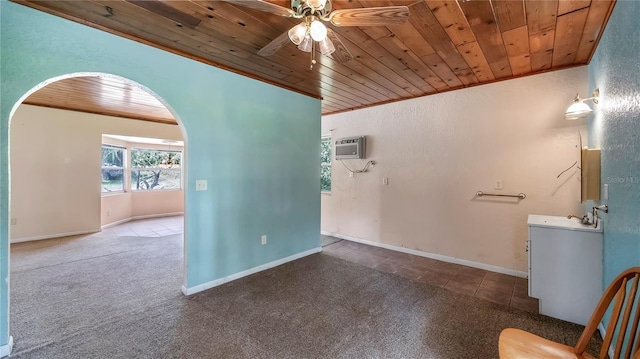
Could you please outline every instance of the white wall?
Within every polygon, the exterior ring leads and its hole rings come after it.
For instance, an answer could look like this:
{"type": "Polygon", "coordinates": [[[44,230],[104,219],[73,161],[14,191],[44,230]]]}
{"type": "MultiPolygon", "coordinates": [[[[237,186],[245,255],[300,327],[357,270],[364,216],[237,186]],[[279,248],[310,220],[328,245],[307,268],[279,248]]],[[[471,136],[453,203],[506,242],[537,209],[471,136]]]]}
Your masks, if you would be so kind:
{"type": "Polygon", "coordinates": [[[10,237],[12,242],[96,231],[101,231],[101,152],[102,134],[109,134],[182,140],[182,135],[178,126],[162,124],[77,112],[25,105],[20,105],[11,122],[10,135],[11,190],[10,216],[15,225],[10,225],[10,237]]]}
{"type": "Polygon", "coordinates": [[[352,179],[343,165],[334,159],[332,166],[332,193],[322,195],[322,231],[453,257],[519,271],[526,271],[527,214],[565,215],[581,213],[579,172],[575,167],[557,179],[558,174],[578,160],[579,129],[586,144],[585,121],[564,121],[564,112],[577,92],[587,95],[587,68],[580,67],[486,85],[329,116],[322,117],[322,134],[331,134],[334,141],[341,136],[367,135],[367,160],[344,160],[351,169],[360,168],[370,159],[377,163],[368,173],[357,174],[352,179]],[[525,200],[474,197],[477,191],[511,194],[526,193],[525,200]],[[503,180],[503,191],[494,190],[495,180],[503,180]],[[382,185],[382,177],[388,177],[389,186],[382,185]]]}

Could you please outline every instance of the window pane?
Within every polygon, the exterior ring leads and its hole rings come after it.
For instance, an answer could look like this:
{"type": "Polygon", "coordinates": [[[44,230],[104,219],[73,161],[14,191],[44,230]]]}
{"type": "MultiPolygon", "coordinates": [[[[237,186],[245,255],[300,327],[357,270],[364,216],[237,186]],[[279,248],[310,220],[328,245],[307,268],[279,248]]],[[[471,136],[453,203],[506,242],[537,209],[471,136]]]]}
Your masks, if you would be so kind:
{"type": "Polygon", "coordinates": [[[124,161],[124,149],[115,147],[103,146],[102,149],[102,167],[118,167],[122,168],[124,161]]]}
{"type": "Polygon", "coordinates": [[[132,165],[131,178],[131,190],[150,190],[181,189],[181,157],[182,153],[179,151],[154,150],[141,149],[133,149],[131,153],[131,161],[132,165]]]}
{"type": "Polygon", "coordinates": [[[331,191],[331,138],[324,138],[321,142],[321,151],[320,155],[321,163],[321,191],[331,191]]]}
{"type": "Polygon", "coordinates": [[[123,177],[124,173],[123,169],[111,168],[102,168],[102,192],[124,191],[123,177]]]}
{"type": "Polygon", "coordinates": [[[133,149],[131,153],[131,158],[132,168],[157,168],[162,167],[181,168],[181,152],[177,151],[167,151],[149,150],[133,149]]]}
{"type": "Polygon", "coordinates": [[[180,168],[165,168],[143,169],[132,169],[131,178],[131,190],[156,190],[177,189],[181,189],[181,172],[180,168]]]}
{"type": "Polygon", "coordinates": [[[321,142],[321,164],[331,164],[331,140],[329,139],[323,139],[321,142]]]}
{"type": "Polygon", "coordinates": [[[321,191],[331,191],[331,169],[330,165],[325,167],[321,167],[321,191]]]}
{"type": "Polygon", "coordinates": [[[101,150],[102,172],[102,193],[105,193],[117,191],[124,191],[124,172],[125,150],[122,148],[111,146],[102,146],[101,150]]]}

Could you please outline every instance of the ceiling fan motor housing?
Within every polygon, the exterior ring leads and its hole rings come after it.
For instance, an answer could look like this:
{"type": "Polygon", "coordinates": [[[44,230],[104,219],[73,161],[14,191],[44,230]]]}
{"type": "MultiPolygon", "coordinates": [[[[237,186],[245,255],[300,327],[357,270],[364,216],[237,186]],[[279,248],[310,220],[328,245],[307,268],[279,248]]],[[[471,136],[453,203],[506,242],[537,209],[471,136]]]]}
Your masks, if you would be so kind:
{"type": "Polygon", "coordinates": [[[329,20],[329,15],[332,9],[331,1],[327,0],[323,8],[319,9],[315,9],[309,4],[308,0],[291,0],[291,6],[292,10],[296,13],[295,18],[304,18],[308,16],[313,15],[325,21],[329,20]]]}

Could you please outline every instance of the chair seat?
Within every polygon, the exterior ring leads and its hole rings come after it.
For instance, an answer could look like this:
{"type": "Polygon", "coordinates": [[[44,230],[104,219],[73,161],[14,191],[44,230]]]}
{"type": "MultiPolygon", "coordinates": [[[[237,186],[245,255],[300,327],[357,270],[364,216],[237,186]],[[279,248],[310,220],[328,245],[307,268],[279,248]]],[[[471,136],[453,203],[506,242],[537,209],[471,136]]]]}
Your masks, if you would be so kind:
{"type": "Polygon", "coordinates": [[[501,332],[499,340],[499,355],[500,359],[537,359],[541,358],[584,359],[596,359],[587,354],[578,355],[574,353],[574,348],[569,346],[557,343],[518,329],[508,328],[501,332]]]}

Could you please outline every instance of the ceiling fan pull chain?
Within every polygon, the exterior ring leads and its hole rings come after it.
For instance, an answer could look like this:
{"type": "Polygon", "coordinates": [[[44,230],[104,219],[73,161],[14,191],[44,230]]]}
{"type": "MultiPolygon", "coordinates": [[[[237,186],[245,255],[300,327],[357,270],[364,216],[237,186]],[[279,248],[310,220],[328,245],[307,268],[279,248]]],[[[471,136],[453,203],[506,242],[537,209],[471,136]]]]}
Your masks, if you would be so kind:
{"type": "Polygon", "coordinates": [[[315,58],[316,46],[315,41],[311,40],[312,44],[311,51],[311,57],[310,70],[314,69],[313,68],[313,66],[316,62],[315,58]]]}

